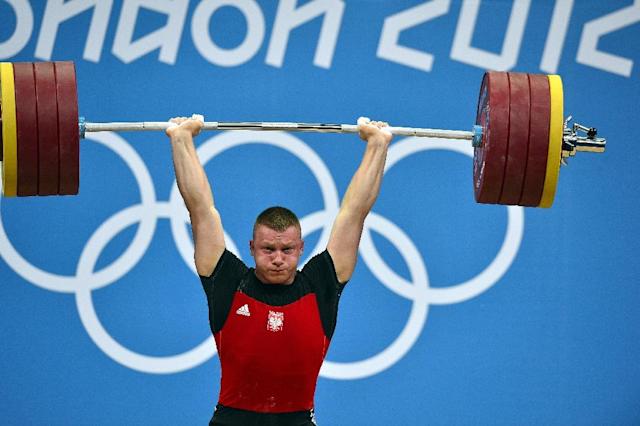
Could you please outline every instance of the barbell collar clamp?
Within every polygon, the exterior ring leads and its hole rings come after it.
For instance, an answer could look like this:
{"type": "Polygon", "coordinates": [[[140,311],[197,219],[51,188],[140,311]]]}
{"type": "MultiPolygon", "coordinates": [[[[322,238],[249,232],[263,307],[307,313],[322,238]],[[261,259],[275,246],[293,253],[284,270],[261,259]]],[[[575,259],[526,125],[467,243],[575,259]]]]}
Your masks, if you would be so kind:
{"type": "Polygon", "coordinates": [[[475,148],[480,147],[482,146],[483,136],[483,127],[480,125],[474,125],[472,129],[473,136],[472,137],[472,146],[475,148]]]}
{"type": "Polygon", "coordinates": [[[81,139],[84,139],[86,134],[86,125],[85,118],[81,116],[78,121],[79,131],[79,135],[81,139]]]}
{"type": "Polygon", "coordinates": [[[574,122],[569,128],[569,122],[573,119],[570,115],[565,121],[563,136],[562,157],[564,166],[568,163],[563,160],[569,157],[575,156],[576,152],[584,152],[601,153],[605,152],[606,146],[606,139],[597,136],[597,128],[585,126],[574,122]]]}

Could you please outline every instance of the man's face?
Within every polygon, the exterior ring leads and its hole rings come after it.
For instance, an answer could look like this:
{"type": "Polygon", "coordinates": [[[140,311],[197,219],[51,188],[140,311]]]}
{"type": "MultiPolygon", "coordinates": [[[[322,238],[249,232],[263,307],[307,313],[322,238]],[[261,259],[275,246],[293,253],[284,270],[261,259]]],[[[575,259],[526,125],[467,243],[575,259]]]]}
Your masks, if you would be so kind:
{"type": "Polygon", "coordinates": [[[295,277],[296,271],[300,257],[303,251],[304,242],[302,241],[299,229],[293,225],[282,232],[277,231],[263,225],[258,225],[255,230],[254,235],[254,239],[250,241],[250,251],[255,260],[256,268],[256,275],[261,282],[269,284],[291,284],[295,277]]]}

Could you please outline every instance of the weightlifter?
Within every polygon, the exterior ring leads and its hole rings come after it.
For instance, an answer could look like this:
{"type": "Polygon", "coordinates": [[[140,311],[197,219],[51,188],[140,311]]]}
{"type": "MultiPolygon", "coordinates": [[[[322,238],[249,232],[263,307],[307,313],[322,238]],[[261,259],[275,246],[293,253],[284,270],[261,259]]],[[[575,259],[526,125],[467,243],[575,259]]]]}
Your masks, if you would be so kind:
{"type": "Polygon", "coordinates": [[[378,196],[388,149],[392,136],[385,123],[359,119],[358,126],[360,138],[367,142],[363,158],[349,185],[332,228],[326,250],[314,257],[298,272],[297,267],[304,248],[299,220],[291,211],[282,207],[271,207],[259,214],[253,228],[253,238],[248,244],[256,265],[252,269],[226,249],[221,218],[215,206],[209,181],[197,156],[192,139],[202,130],[203,121],[195,116],[191,118],[174,118],[166,133],[170,137],[177,184],[190,215],[195,248],[195,264],[208,301],[210,326],[216,342],[221,366],[221,387],[217,406],[209,425],[262,425],[314,425],[314,394],[319,371],[336,325],[338,303],[342,290],[354,271],[364,221],[378,196]]]}

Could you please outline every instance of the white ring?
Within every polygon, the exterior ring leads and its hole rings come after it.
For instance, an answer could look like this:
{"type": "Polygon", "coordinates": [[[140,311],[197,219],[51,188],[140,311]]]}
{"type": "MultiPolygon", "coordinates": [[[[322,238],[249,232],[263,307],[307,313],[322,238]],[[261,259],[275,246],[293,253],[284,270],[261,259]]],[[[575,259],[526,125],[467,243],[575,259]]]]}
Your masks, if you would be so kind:
{"type": "MultiPolygon", "coordinates": [[[[102,325],[98,317],[93,304],[91,287],[87,286],[76,289],[76,303],[80,318],[87,332],[96,345],[106,354],[117,362],[134,370],[149,373],[161,374],[176,373],[187,370],[201,364],[215,355],[216,351],[215,341],[211,335],[196,347],[179,355],[169,356],[149,356],[140,354],[125,347],[115,340],[102,325]]],[[[93,239],[91,248],[84,251],[78,265],[76,273],[80,281],[89,280],[93,273],[93,269],[102,251],[113,238],[128,227],[142,220],[144,215],[148,214],[143,205],[136,205],[123,210],[112,218],[112,226],[106,228],[112,235],[106,235],[101,239],[93,239]]],[[[171,212],[168,203],[157,203],[157,217],[170,217],[171,212]]]]}
{"type": "MultiPolygon", "coordinates": [[[[507,206],[508,222],[504,241],[495,259],[480,273],[473,278],[464,282],[446,287],[428,288],[429,304],[448,304],[457,303],[468,300],[484,292],[498,281],[510,267],[518,252],[522,239],[524,227],[524,212],[522,207],[516,206],[507,206]]],[[[437,138],[425,138],[409,137],[391,146],[388,153],[385,173],[399,161],[407,156],[417,152],[435,149],[452,151],[464,154],[473,158],[473,148],[458,141],[445,140],[437,138]]],[[[376,257],[380,266],[385,269],[385,276],[394,274],[376,252],[376,257]]],[[[368,232],[365,227],[363,234],[368,232]]]]}
{"type": "MultiPolygon", "coordinates": [[[[376,374],[390,367],[403,357],[411,349],[421,333],[426,321],[429,306],[427,301],[428,279],[426,268],[416,247],[408,236],[396,225],[371,211],[365,223],[365,228],[372,228],[392,242],[404,258],[410,273],[412,285],[402,278],[403,284],[413,289],[406,292],[413,301],[408,321],[400,334],[389,346],[379,353],[364,360],[352,362],[333,362],[325,360],[319,374],[325,377],[344,380],[365,378],[376,374]]],[[[374,250],[369,231],[363,237],[360,249],[363,259],[371,271],[375,273],[377,264],[372,254],[374,250]]],[[[380,279],[387,287],[392,288],[395,284],[386,281],[387,276],[380,279]]]]}
{"type": "MultiPolygon", "coordinates": [[[[149,214],[145,215],[132,241],[127,249],[118,259],[108,266],[86,278],[85,283],[76,276],[65,276],[45,271],[29,263],[12,245],[5,231],[0,216],[0,253],[12,269],[27,281],[46,290],[65,293],[73,293],[76,288],[87,286],[94,289],[105,286],[125,275],[140,259],[144,254],[149,245],[155,231],[156,219],[149,214]]],[[[152,179],[143,161],[137,153],[124,139],[114,133],[107,132],[92,134],[89,140],[93,140],[109,148],[121,157],[131,170],[140,189],[141,202],[146,208],[147,213],[150,213],[155,199],[155,192],[152,179]]],[[[103,225],[96,230],[90,240],[105,238],[105,226],[112,223],[110,217],[103,225]]]]}

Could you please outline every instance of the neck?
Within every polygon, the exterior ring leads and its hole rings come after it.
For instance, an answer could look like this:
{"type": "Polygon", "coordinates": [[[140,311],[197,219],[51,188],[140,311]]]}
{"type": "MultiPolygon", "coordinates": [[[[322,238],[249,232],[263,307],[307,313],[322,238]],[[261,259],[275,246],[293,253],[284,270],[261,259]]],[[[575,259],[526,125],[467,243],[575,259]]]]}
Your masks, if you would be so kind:
{"type": "Polygon", "coordinates": [[[260,283],[271,286],[287,286],[292,284],[295,280],[295,272],[294,274],[290,279],[284,282],[270,282],[263,277],[257,270],[254,270],[254,274],[260,283]]]}

